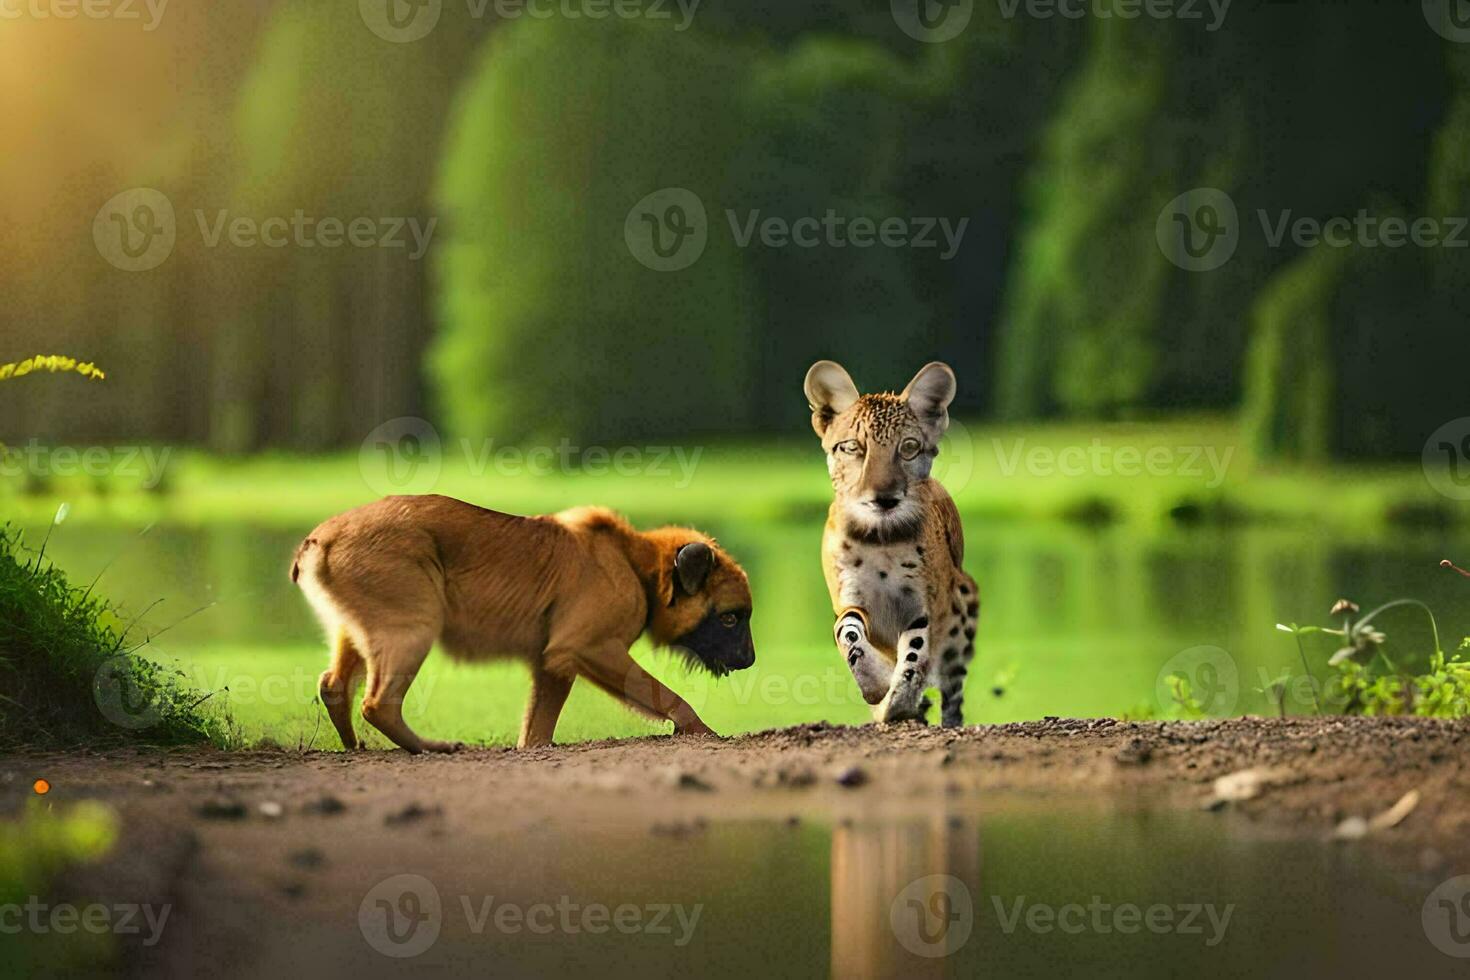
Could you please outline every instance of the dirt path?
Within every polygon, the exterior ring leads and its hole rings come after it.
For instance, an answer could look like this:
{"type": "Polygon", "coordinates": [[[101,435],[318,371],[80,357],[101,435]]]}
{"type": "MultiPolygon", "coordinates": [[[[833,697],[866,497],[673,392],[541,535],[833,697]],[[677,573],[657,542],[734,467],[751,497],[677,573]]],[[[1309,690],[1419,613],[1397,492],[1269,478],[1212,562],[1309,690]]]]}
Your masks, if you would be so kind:
{"type": "Polygon", "coordinates": [[[63,880],[65,893],[173,905],[173,923],[157,947],[128,946],[131,965],[166,975],[285,975],[300,972],[303,954],[325,959],[324,975],[374,976],[391,961],[369,958],[352,927],[364,895],[387,874],[409,871],[468,888],[484,855],[493,855],[507,888],[523,876],[556,877],[548,855],[579,847],[608,855],[628,840],[657,841],[661,850],[627,850],[629,861],[649,861],[708,829],[730,821],[837,822],[888,808],[933,808],[936,801],[984,802],[1001,797],[1121,799],[1163,808],[1210,809],[1269,833],[1325,838],[1346,818],[1378,816],[1413,790],[1420,801],[1398,824],[1347,846],[1397,848],[1426,869],[1470,868],[1470,725],[1410,719],[1245,720],[1195,723],[1054,720],[969,729],[800,727],[723,740],[651,739],[581,744],[534,751],[471,750],[456,755],[409,757],[399,753],[171,752],[35,753],[0,759],[0,805],[8,815],[24,803],[37,776],[50,780],[52,801],[102,800],[120,813],[124,839],[112,859],[63,880]],[[1251,768],[1261,775],[1253,798],[1212,804],[1216,778],[1251,768]],[[355,953],[331,952],[350,934],[355,953]]]}

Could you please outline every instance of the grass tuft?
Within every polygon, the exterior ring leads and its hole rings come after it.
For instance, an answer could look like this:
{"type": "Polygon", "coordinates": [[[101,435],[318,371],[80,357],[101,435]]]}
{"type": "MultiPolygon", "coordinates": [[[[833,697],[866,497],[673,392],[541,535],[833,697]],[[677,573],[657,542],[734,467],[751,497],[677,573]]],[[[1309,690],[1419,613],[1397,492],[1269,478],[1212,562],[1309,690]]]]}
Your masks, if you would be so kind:
{"type": "Polygon", "coordinates": [[[223,747],[235,741],[231,720],[174,671],[137,655],[140,640],[130,647],[129,629],[114,607],[88,590],[74,587],[63,572],[45,558],[44,551],[27,550],[19,532],[8,525],[0,529],[0,745],[53,747],[121,743],[172,745],[212,743],[223,747]]]}

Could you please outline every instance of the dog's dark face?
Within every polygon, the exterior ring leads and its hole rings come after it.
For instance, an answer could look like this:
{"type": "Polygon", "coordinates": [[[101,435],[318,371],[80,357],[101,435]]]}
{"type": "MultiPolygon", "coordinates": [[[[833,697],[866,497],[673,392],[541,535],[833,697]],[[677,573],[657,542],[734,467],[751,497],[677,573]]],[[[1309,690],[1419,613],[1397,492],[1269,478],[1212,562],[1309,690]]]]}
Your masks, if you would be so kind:
{"type": "Polygon", "coordinates": [[[664,551],[667,570],[666,586],[661,591],[662,606],[652,617],[653,639],[682,653],[717,676],[752,666],[755,660],[751,623],[753,603],[746,575],[737,563],[710,540],[701,537],[691,540],[686,530],[682,541],[669,541],[664,551]]]}
{"type": "Polygon", "coordinates": [[[751,613],[749,609],[731,609],[722,611],[712,608],[695,628],[674,640],[673,646],[689,652],[697,662],[716,675],[722,675],[734,670],[740,670],[753,666],[755,654],[750,625],[751,613]]]}

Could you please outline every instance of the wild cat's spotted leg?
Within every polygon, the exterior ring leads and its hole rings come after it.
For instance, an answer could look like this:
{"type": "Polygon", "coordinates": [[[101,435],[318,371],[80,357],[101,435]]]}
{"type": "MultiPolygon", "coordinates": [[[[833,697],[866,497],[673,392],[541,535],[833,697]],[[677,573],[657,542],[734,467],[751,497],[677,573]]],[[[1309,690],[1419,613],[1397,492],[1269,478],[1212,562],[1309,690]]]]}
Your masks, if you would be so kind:
{"type": "Polygon", "coordinates": [[[839,615],[834,628],[834,636],[839,650],[842,654],[866,702],[871,705],[880,702],[888,691],[889,680],[885,665],[868,640],[867,616],[861,609],[847,608],[839,615]]]}
{"type": "Polygon", "coordinates": [[[930,705],[924,697],[934,653],[929,641],[929,618],[922,615],[900,634],[895,652],[897,660],[886,696],[874,712],[876,718],[885,723],[922,718],[930,705]]]}
{"type": "Polygon", "coordinates": [[[940,662],[941,722],[944,727],[958,727],[963,725],[964,688],[970,662],[974,655],[974,641],[979,617],[979,597],[973,580],[966,580],[957,585],[953,608],[958,611],[958,619],[950,629],[944,643],[940,662]]]}

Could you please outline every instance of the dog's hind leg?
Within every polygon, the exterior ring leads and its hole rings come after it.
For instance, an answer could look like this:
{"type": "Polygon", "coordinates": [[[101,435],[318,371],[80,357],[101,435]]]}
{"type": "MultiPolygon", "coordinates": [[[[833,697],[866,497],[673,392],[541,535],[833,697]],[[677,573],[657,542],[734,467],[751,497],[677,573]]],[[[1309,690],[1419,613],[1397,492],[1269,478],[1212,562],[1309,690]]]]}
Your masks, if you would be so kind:
{"type": "Polygon", "coordinates": [[[421,738],[403,720],[403,705],[408,691],[434,641],[433,633],[395,631],[371,635],[365,657],[368,668],[367,688],[362,705],[363,717],[398,746],[413,754],[424,752],[452,752],[462,748],[463,744],[421,738]]]}
{"type": "Polygon", "coordinates": [[[355,689],[361,681],[364,665],[363,659],[344,629],[339,628],[336,632],[331,664],[319,679],[319,696],[345,748],[349,750],[363,748],[362,742],[356,736],[352,718],[352,702],[355,689]]]}

